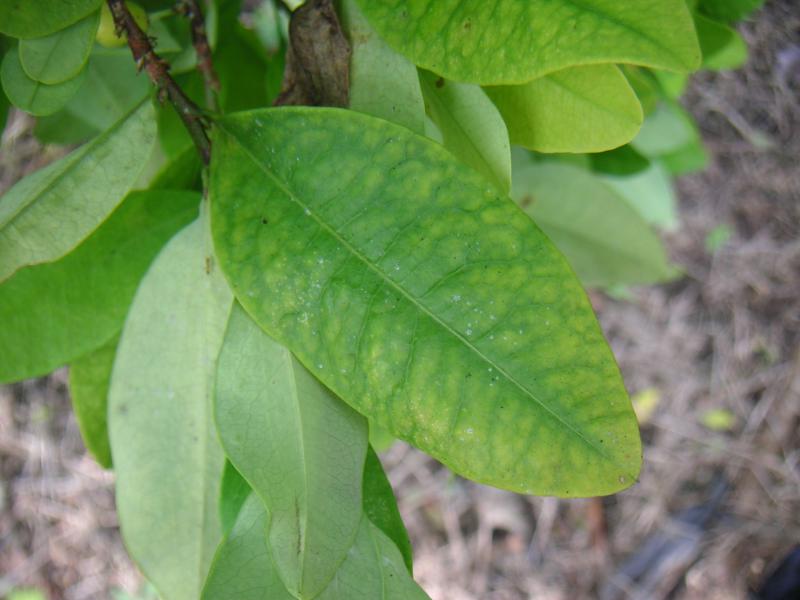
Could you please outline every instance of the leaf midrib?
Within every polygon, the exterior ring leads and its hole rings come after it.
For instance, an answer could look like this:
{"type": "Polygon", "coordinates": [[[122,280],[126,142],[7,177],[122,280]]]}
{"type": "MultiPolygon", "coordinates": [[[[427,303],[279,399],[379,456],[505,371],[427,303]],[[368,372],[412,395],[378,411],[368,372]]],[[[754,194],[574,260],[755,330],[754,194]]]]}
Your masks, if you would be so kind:
{"type": "MultiPolygon", "coordinates": [[[[616,460],[612,460],[605,451],[590,441],[583,432],[577,429],[562,416],[544,403],[502,367],[491,360],[465,338],[420,303],[403,288],[390,279],[376,267],[361,253],[326,223],[320,220],[315,213],[289,190],[286,184],[280,180],[262,164],[246,145],[239,140],[235,135],[225,128],[224,122],[220,120],[216,124],[223,132],[233,139],[256,166],[268,177],[293,201],[304,210],[308,210],[313,219],[336,240],[371,270],[377,274],[382,281],[386,282],[418,309],[438,324],[446,331],[458,339],[481,359],[494,368],[528,397],[541,407],[544,411],[578,437],[582,442],[606,461],[621,467],[616,460]]],[[[631,475],[624,466],[625,476],[631,475]]]]}

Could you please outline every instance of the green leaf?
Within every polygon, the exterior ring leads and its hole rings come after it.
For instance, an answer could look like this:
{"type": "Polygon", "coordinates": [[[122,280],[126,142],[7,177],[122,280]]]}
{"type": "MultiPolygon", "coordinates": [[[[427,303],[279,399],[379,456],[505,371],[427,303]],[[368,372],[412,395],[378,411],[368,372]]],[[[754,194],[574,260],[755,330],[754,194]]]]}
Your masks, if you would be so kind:
{"type": "Polygon", "coordinates": [[[0,32],[11,37],[26,39],[45,36],[67,27],[85,17],[99,8],[103,0],[3,0],[0,4],[0,32]]]}
{"type": "Polygon", "coordinates": [[[458,158],[482,174],[491,181],[504,193],[508,194],[511,184],[511,164],[509,136],[503,118],[482,89],[474,84],[465,84],[446,81],[427,71],[420,71],[419,76],[428,113],[442,134],[444,146],[458,158]]]}
{"type": "Polygon", "coordinates": [[[747,46],[740,34],[729,26],[717,22],[699,14],[695,14],[695,24],[703,55],[703,67],[708,69],[721,70],[727,70],[739,68],[746,63],[748,55],[747,46]]]}
{"type": "Polygon", "coordinates": [[[662,95],[659,84],[651,70],[622,64],[621,69],[640,101],[645,116],[650,115],[657,107],[662,95]]]}
{"type": "Polygon", "coordinates": [[[591,173],[569,165],[554,163],[540,163],[515,172],[513,197],[566,256],[583,283],[588,286],[609,286],[621,284],[645,284],[666,280],[674,274],[668,263],[663,245],[644,220],[617,194],[591,173]]]}
{"type": "Polygon", "coordinates": [[[388,43],[420,66],[452,80],[477,83],[484,85],[520,84],[570,66],[603,63],[629,63],[681,71],[690,71],[699,67],[700,55],[691,17],[684,0],[581,0],[549,0],[545,2],[498,0],[491,2],[475,0],[357,0],[367,18],[388,43]]]}
{"type": "Polygon", "coordinates": [[[629,143],[616,149],[600,153],[590,154],[589,157],[592,169],[598,172],[622,176],[635,174],[645,170],[650,166],[650,161],[633,148],[629,143]]]}
{"type": "Polygon", "coordinates": [[[232,463],[264,501],[272,515],[268,535],[273,560],[287,589],[299,597],[315,598],[328,584],[353,543],[361,518],[363,468],[367,446],[367,426],[364,418],[332,395],[283,347],[272,340],[237,305],[232,312],[219,362],[215,405],[216,423],[225,452],[232,463]]]}
{"type": "Polygon", "coordinates": [[[155,127],[152,104],[145,102],[96,139],[43,169],[21,180],[3,196],[0,202],[0,283],[23,266],[56,260],[71,251],[102,223],[123,199],[138,177],[146,163],[155,144],[155,127]]]}
{"type": "Polygon", "coordinates": [[[699,135],[691,118],[685,110],[676,103],[670,101],[661,103],[655,112],[648,116],[632,145],[636,150],[648,157],[655,158],[675,151],[698,140],[699,135]]]}
{"type": "MultiPolygon", "coordinates": [[[[312,596],[294,596],[285,590],[275,568],[265,533],[270,516],[256,494],[252,494],[245,503],[230,536],[221,544],[202,595],[202,600],[296,600],[307,600],[312,596]]],[[[401,555],[389,539],[366,518],[362,518],[354,544],[328,587],[315,598],[322,600],[424,600],[429,598],[413,581],[404,567],[401,555]]]]}
{"type": "Polygon", "coordinates": [[[424,133],[425,117],[425,108],[416,68],[410,61],[390,48],[378,35],[365,18],[354,0],[341,0],[340,12],[342,24],[350,42],[352,50],[350,69],[350,109],[368,114],[403,125],[420,134],[424,133]]]}
{"type": "Polygon", "coordinates": [[[701,140],[698,138],[679,148],[658,157],[659,162],[663,164],[671,174],[675,176],[702,171],[706,168],[709,162],[709,156],[701,140]]]}
{"type": "Polygon", "coordinates": [[[18,49],[11,49],[4,57],[0,71],[0,77],[4,91],[11,103],[23,110],[33,115],[40,116],[52,114],[62,108],[75,94],[83,82],[84,72],[82,71],[75,77],[54,85],[48,85],[32,79],[24,71],[21,64],[18,49]]]}
{"type": "Polygon", "coordinates": [[[116,476],[116,502],[126,548],[164,600],[197,600],[222,533],[218,506],[224,458],[212,421],[212,398],[216,361],[233,299],[214,262],[206,234],[207,220],[201,217],[171,240],[158,256],[141,283],[122,332],[110,387],[108,423],[116,476]]]}
{"type": "Polygon", "coordinates": [[[764,0],[699,0],[698,7],[700,11],[712,18],[730,22],[739,21],[745,18],[764,4],[764,0]]]}
{"type": "Polygon", "coordinates": [[[523,85],[486,88],[487,93],[497,106],[507,124],[512,143],[541,152],[598,152],[611,149],[629,142],[638,132],[643,120],[642,108],[633,89],[617,67],[613,65],[592,65],[569,68],[547,75],[523,85]]]}
{"type": "Polygon", "coordinates": [[[77,76],[85,66],[94,43],[100,20],[100,11],[96,11],[85,18],[64,29],[44,37],[19,41],[19,56],[22,68],[31,79],[47,84],[58,84],[77,76]]]}
{"type": "Polygon", "coordinates": [[[389,538],[399,550],[402,556],[409,573],[413,571],[413,560],[411,544],[406,529],[399,512],[392,487],[386,476],[379,458],[371,446],[368,450],[364,467],[363,488],[363,498],[364,512],[371,522],[389,538]]]}
{"type": "Polygon", "coordinates": [[[636,422],[617,367],[580,285],[563,257],[526,215],[478,174],[458,162],[442,146],[390,123],[351,111],[301,107],[270,109],[228,116],[218,121],[210,179],[212,229],[217,255],[238,299],[263,329],[294,352],[298,359],[337,395],[387,429],[444,462],[456,472],[486,484],[523,492],[572,496],[610,493],[632,484],[640,467],[640,443],[636,422]]]}
{"type": "Polygon", "coordinates": [[[228,535],[232,529],[243,506],[246,500],[253,490],[248,483],[236,469],[230,461],[226,460],[222,478],[220,493],[220,518],[223,534],[228,535]]]}
{"type": "Polygon", "coordinates": [[[112,460],[107,428],[107,403],[109,385],[118,341],[116,336],[106,344],[73,362],[70,366],[69,377],[69,386],[72,404],[84,444],[100,465],[107,469],[112,467],[112,460]]]}
{"type": "Polygon", "coordinates": [[[139,103],[150,92],[150,85],[146,77],[137,76],[136,66],[127,48],[113,50],[96,48],[92,55],[85,71],[84,81],[79,90],[61,111],[52,115],[38,119],[35,131],[38,138],[45,143],[69,144],[83,141],[109,128],[139,103]]]}
{"type": "Polygon", "coordinates": [[[199,194],[187,192],[137,192],[129,195],[119,208],[81,245],[58,261],[24,268],[0,285],[0,356],[0,382],[14,381],[45,374],[88,353],[110,341],[120,330],[140,279],[159,250],[170,237],[197,214],[199,194]]]}
{"type": "Polygon", "coordinates": [[[633,209],[648,223],[666,230],[673,230],[678,226],[677,205],[677,199],[670,175],[659,163],[652,163],[650,167],[644,171],[626,176],[602,175],[603,181],[609,185],[626,200],[633,209]]]}

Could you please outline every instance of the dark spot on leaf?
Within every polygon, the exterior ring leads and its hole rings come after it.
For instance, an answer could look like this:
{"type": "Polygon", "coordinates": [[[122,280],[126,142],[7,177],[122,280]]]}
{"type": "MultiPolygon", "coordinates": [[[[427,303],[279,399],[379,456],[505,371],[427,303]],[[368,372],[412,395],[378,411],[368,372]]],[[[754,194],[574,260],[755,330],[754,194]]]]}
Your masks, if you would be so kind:
{"type": "Polygon", "coordinates": [[[123,415],[127,414],[128,408],[127,410],[127,405],[123,404],[119,406],[118,411],[119,414],[123,415]]]}
{"type": "Polygon", "coordinates": [[[210,275],[212,273],[214,265],[213,262],[213,257],[210,256],[206,256],[205,261],[205,272],[210,275]]]}
{"type": "Polygon", "coordinates": [[[530,195],[526,195],[521,199],[520,204],[521,208],[525,208],[531,205],[535,202],[535,199],[530,195]]]}
{"type": "Polygon", "coordinates": [[[435,85],[437,88],[441,88],[444,87],[445,83],[445,82],[444,78],[440,77],[436,80],[435,85]]]}
{"type": "Polygon", "coordinates": [[[471,21],[469,20],[465,20],[463,24],[463,28],[468,31],[471,27],[471,21]]]}
{"type": "Polygon", "coordinates": [[[261,222],[263,225],[267,225],[269,222],[268,218],[264,217],[262,217],[261,220],[261,222]]]}

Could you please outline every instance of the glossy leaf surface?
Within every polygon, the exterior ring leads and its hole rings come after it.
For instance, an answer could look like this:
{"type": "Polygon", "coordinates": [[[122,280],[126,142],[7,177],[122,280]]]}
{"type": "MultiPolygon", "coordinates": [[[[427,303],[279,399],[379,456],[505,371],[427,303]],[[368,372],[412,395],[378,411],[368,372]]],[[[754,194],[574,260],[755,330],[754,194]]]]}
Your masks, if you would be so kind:
{"type": "Polygon", "coordinates": [[[45,37],[22,40],[19,45],[19,55],[21,64],[28,77],[47,84],[55,84],[63,82],[76,76],[84,68],[93,45],[100,19],[100,12],[98,11],[66,28],[45,37]]]}
{"type": "Polygon", "coordinates": [[[352,51],[350,70],[350,108],[368,114],[403,125],[418,133],[424,133],[425,109],[416,68],[409,60],[388,46],[368,23],[354,0],[342,0],[340,12],[343,26],[350,42],[352,51]]]}
{"type": "Polygon", "coordinates": [[[341,398],[397,435],[435,456],[457,472],[484,483],[523,492],[572,496],[610,493],[633,483],[641,461],[638,428],[616,365],[580,285],[565,260],[529,218],[484,179],[452,158],[444,148],[399,126],[353,112],[334,109],[282,108],[228,116],[218,122],[210,184],[212,228],[217,256],[239,300],[258,323],[341,398]]]}
{"type": "Polygon", "coordinates": [[[156,259],[140,285],[124,327],[113,372],[109,398],[109,430],[116,475],[116,500],[123,536],[129,552],[164,600],[197,600],[222,532],[218,506],[224,458],[212,421],[212,396],[216,362],[232,302],[230,292],[213,260],[209,243],[205,239],[206,222],[202,217],[176,235],[156,259]]]}
{"type": "Polygon", "coordinates": [[[45,36],[70,25],[85,17],[99,8],[103,0],[3,0],[0,4],[0,33],[17,38],[33,38],[45,36]]]}
{"type": "Polygon", "coordinates": [[[638,98],[625,77],[615,65],[590,65],[570,68],[555,72],[525,84],[516,86],[487,87],[486,91],[499,109],[507,124],[512,143],[541,152],[600,152],[620,146],[634,138],[642,124],[643,114],[638,98]]]}
{"type": "Polygon", "coordinates": [[[60,160],[23,179],[4,195],[0,203],[0,283],[23,266],[56,260],[72,250],[103,222],[123,199],[138,177],[150,156],[156,140],[153,110],[150,102],[144,102],[137,109],[94,140],[60,160]]]}
{"type": "Polygon", "coordinates": [[[45,374],[105,344],[120,331],[139,281],[158,252],[171,236],[195,217],[199,200],[198,193],[173,192],[136,192],[129,195],[119,208],[81,245],[58,261],[24,268],[0,285],[0,356],[0,382],[15,381],[45,374]]]}
{"type": "Polygon", "coordinates": [[[365,419],[331,394],[282,346],[273,341],[238,305],[232,313],[219,363],[215,405],[217,428],[228,458],[264,501],[272,516],[269,526],[268,538],[272,556],[282,581],[295,596],[313,599],[327,587],[352,545],[362,516],[362,475],[367,446],[367,427],[365,419]]]}
{"type": "MultiPolygon", "coordinates": [[[[202,600],[296,600],[310,600],[310,596],[295,596],[287,592],[277,573],[265,533],[269,520],[268,512],[256,494],[250,494],[230,535],[220,546],[202,596],[202,600]]],[[[388,538],[366,518],[362,518],[353,545],[328,586],[316,598],[323,600],[424,600],[429,598],[413,581],[404,566],[400,554],[388,538]]]]}
{"type": "Polygon", "coordinates": [[[566,256],[583,283],[588,286],[609,286],[623,284],[644,284],[662,281],[673,275],[661,243],[645,221],[628,204],[625,200],[600,179],[589,172],[573,166],[556,163],[540,163],[518,170],[515,175],[513,196],[517,202],[545,232],[566,256]]]}
{"type": "Polygon", "coordinates": [[[442,134],[443,143],[456,157],[482,174],[491,181],[504,193],[509,193],[511,184],[511,163],[508,131],[501,115],[483,90],[478,85],[450,82],[438,77],[427,71],[420,71],[420,78],[427,111],[442,134]]]}
{"type": "Polygon", "coordinates": [[[420,66],[452,80],[477,83],[484,85],[519,84],[573,65],[622,62],[682,71],[699,67],[700,54],[690,14],[684,0],[584,0],[579,3],[569,0],[543,0],[539,1],[501,0],[486,2],[482,0],[358,0],[367,17],[385,40],[420,66]]]}
{"type": "Polygon", "coordinates": [[[0,71],[0,78],[5,93],[13,105],[35,116],[49,115],[61,109],[75,94],[82,84],[84,75],[82,71],[72,78],[54,85],[49,85],[30,78],[23,69],[20,60],[18,49],[11,49],[4,57],[0,71]]]}
{"type": "Polygon", "coordinates": [[[106,344],[73,362],[70,366],[69,377],[69,387],[72,405],[85,446],[102,467],[111,468],[112,460],[107,428],[108,391],[118,339],[114,338],[106,344]]]}

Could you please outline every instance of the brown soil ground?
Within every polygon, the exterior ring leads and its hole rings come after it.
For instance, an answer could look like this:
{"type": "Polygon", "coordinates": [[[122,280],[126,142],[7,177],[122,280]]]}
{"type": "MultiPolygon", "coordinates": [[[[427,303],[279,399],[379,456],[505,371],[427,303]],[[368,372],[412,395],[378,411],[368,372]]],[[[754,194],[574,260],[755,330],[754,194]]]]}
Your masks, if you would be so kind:
{"type": "MultiPolygon", "coordinates": [[[[789,548],[800,542],[800,119],[800,9],[795,0],[775,0],[740,28],[753,51],[746,69],[735,72],[696,77],[685,103],[698,120],[713,161],[707,171],[679,181],[681,227],[666,240],[673,258],[688,274],[673,284],[636,290],[631,301],[619,301],[599,294],[592,297],[632,393],[655,388],[660,400],[644,425],[645,466],[638,484],[624,493],[605,499],[569,500],[523,497],[463,481],[410,447],[398,443],[384,457],[415,547],[415,575],[434,600],[703,599],[744,600],[789,548]],[[734,233],[724,248],[711,255],[704,245],[708,232],[725,223],[734,233]],[[729,431],[704,427],[703,414],[712,409],[726,409],[735,419],[729,431]]],[[[89,600],[113,598],[118,590],[137,591],[142,582],[121,544],[113,502],[113,475],[102,470],[85,453],[69,404],[64,370],[48,378],[0,388],[0,598],[17,586],[36,586],[54,599],[89,600]]],[[[6,130],[0,155],[0,190],[50,158],[29,136],[30,121],[18,115],[6,130]]]]}

